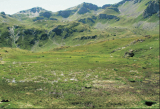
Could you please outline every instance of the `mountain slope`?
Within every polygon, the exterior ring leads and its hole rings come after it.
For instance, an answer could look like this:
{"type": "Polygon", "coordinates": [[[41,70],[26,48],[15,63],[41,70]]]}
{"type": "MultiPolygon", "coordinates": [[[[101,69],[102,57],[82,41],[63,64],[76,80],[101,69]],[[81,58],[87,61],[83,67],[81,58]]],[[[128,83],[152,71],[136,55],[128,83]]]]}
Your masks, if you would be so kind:
{"type": "Polygon", "coordinates": [[[51,12],[39,7],[37,7],[27,10],[21,11],[13,15],[6,15],[2,12],[0,16],[2,28],[1,29],[1,46],[18,47],[24,49],[33,50],[37,49],[38,50],[42,49],[45,50],[53,49],[54,47],[67,46],[81,45],[95,42],[99,40],[105,39],[118,38],[122,35],[138,35],[159,34],[159,17],[158,0],[123,0],[116,4],[107,4],[101,7],[95,5],[90,3],[83,3],[77,6],[67,9],[68,10],[59,11],[55,13],[51,12]]]}
{"type": "Polygon", "coordinates": [[[80,14],[84,14],[93,11],[91,10],[95,11],[99,9],[100,8],[96,5],[89,3],[85,3],[85,2],[75,7],[70,8],[66,10],[57,12],[58,17],[59,16],[63,16],[61,17],[67,18],[71,15],[75,14],[76,13],[82,15],[80,14]]]}

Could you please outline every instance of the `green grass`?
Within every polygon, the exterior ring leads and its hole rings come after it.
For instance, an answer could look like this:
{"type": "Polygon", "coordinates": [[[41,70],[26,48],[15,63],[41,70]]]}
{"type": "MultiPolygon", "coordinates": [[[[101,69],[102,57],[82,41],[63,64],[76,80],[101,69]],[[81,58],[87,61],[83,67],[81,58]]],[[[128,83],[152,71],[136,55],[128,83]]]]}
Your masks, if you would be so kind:
{"type": "MultiPolygon", "coordinates": [[[[114,15],[118,15],[120,13],[116,11],[115,12],[114,8],[106,8],[101,14],[114,15]]],[[[115,9],[116,9],[116,8],[115,7],[115,9]]]]}
{"type": "Polygon", "coordinates": [[[144,4],[146,4],[150,1],[148,0],[142,0],[138,7],[136,11],[139,12],[144,10],[145,8],[146,10],[147,5],[144,4]]]}
{"type": "Polygon", "coordinates": [[[150,19],[149,18],[148,22],[154,22],[159,20],[159,18],[157,16],[159,15],[155,14],[153,15],[152,15],[150,19]]]}
{"type": "MultiPolygon", "coordinates": [[[[25,16],[20,16],[23,20],[20,22],[14,18],[8,17],[4,18],[0,17],[1,21],[5,20],[7,21],[0,24],[0,83],[0,101],[7,100],[10,102],[0,102],[0,108],[158,108],[159,106],[159,31],[159,27],[152,28],[152,30],[144,30],[143,27],[145,23],[135,28],[134,24],[141,22],[154,23],[159,20],[156,14],[144,20],[142,14],[136,18],[128,18],[125,16],[119,16],[120,20],[115,22],[115,20],[97,20],[93,24],[89,22],[85,24],[74,21],[79,16],[72,16],[64,20],[62,17],[52,16],[58,19],[58,21],[45,20],[33,22],[33,19],[26,18],[25,16]],[[15,28],[15,34],[19,31],[28,30],[30,29],[39,33],[35,35],[26,35],[24,40],[21,36],[16,44],[13,42],[13,38],[10,38],[7,27],[11,27],[18,24],[20,28],[15,28]],[[99,22],[106,26],[103,30],[93,27],[99,22]],[[50,31],[57,27],[62,31],[60,35],[50,31]],[[133,57],[126,57],[125,53],[133,51],[134,55],[133,57]],[[42,35],[47,33],[47,40],[40,40],[42,35]],[[153,106],[148,106],[144,103],[148,101],[153,102],[153,106]],[[36,36],[37,37],[35,45],[30,43],[36,36]],[[96,38],[83,39],[82,37],[89,37],[97,35],[96,38]],[[23,49],[17,48],[17,44],[21,44],[23,49]],[[70,22],[66,20],[72,20],[70,22]],[[64,37],[68,35],[65,39],[64,37]]],[[[107,8],[103,13],[118,15],[119,13],[107,8]]],[[[142,7],[149,0],[142,0],[140,7],[136,11],[141,11],[146,7],[142,7]]],[[[93,12],[83,15],[78,15],[82,18],[90,17],[94,13],[93,12]]],[[[127,7],[129,3],[128,1],[125,5],[127,7]]]]}
{"type": "Polygon", "coordinates": [[[10,101],[6,103],[2,102],[0,106],[5,108],[14,107],[18,108],[22,107],[31,108],[53,108],[88,108],[86,107],[93,108],[91,107],[100,108],[100,107],[107,108],[115,108],[117,107],[122,108],[135,107],[133,108],[146,107],[150,107],[145,105],[143,101],[148,100],[155,101],[155,104],[150,108],[158,108],[159,96],[158,80],[159,80],[158,76],[159,68],[158,69],[159,63],[159,41],[156,39],[159,39],[158,35],[154,35],[150,38],[138,37],[123,38],[112,40],[108,40],[87,45],[66,48],[56,49],[54,51],[33,53],[29,51],[18,49],[12,48],[0,48],[0,53],[3,58],[0,65],[0,90],[0,100],[4,99],[10,101]],[[124,53],[130,50],[130,49],[134,50],[135,56],[130,58],[124,58],[124,53]],[[132,44],[131,43],[138,39],[145,39],[145,41],[132,44]],[[111,53],[114,49],[116,52],[111,53]],[[124,49],[118,49],[124,47],[124,49]],[[13,82],[15,79],[15,83],[13,82]],[[134,80],[135,82],[131,81],[134,80]]]}

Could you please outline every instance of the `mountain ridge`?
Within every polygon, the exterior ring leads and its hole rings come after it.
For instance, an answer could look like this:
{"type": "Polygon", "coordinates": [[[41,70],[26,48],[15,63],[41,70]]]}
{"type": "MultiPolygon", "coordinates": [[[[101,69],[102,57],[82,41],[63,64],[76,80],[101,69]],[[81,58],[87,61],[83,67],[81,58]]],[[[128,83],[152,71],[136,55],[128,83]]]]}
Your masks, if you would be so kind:
{"type": "Polygon", "coordinates": [[[157,0],[144,0],[146,1],[138,0],[122,0],[121,2],[114,4],[109,4],[99,7],[93,4],[89,3],[83,3],[74,7],[69,8],[65,10],[59,11],[54,13],[46,10],[40,7],[36,7],[26,10],[20,11],[19,13],[12,15],[7,15],[3,12],[1,12],[0,17],[2,24],[1,24],[3,28],[0,28],[1,32],[0,32],[2,40],[1,45],[2,47],[4,43],[11,47],[17,47],[30,50],[32,48],[36,48],[47,47],[48,45],[52,45],[51,49],[52,48],[60,46],[71,46],[88,43],[89,41],[93,41],[102,39],[102,36],[107,38],[113,37],[117,36],[119,34],[123,34],[123,28],[129,28],[129,34],[136,34],[130,31],[139,31],[138,34],[142,36],[142,31],[146,31],[146,34],[143,33],[144,36],[148,34],[151,31],[158,34],[158,25],[157,25],[159,9],[157,9],[159,1],[157,0]],[[116,33],[113,28],[117,28],[116,29],[121,32],[116,33]],[[153,11],[150,11],[152,6],[156,6],[153,11]],[[98,34],[102,32],[102,30],[104,34],[98,34]],[[106,36],[111,36],[107,37],[106,36]]]}
{"type": "MultiPolygon", "coordinates": [[[[47,12],[51,15],[48,17],[53,16],[59,17],[58,16],[63,18],[67,18],[73,16],[74,14],[78,15],[77,14],[83,15],[87,13],[92,13],[92,11],[96,11],[101,9],[105,10],[107,8],[114,9],[112,8],[116,9],[117,12],[121,10],[117,7],[119,7],[127,2],[133,2],[133,5],[137,4],[138,2],[138,4],[142,2],[142,0],[123,0],[119,2],[114,4],[106,4],[101,7],[98,7],[97,5],[90,3],[83,2],[82,4],[66,9],[67,10],[62,10],[55,12],[48,11],[46,10],[41,7],[36,7],[26,10],[20,11],[12,15],[14,15],[15,16],[19,14],[23,14],[29,16],[30,18],[39,17],[40,17],[40,13],[43,12],[47,12]]],[[[148,5],[148,9],[147,7],[144,13],[143,11],[143,17],[145,18],[153,14],[158,13],[159,13],[159,1],[157,0],[145,0],[148,1],[145,5],[148,5]],[[152,9],[151,8],[151,7],[156,7],[152,9]]]]}

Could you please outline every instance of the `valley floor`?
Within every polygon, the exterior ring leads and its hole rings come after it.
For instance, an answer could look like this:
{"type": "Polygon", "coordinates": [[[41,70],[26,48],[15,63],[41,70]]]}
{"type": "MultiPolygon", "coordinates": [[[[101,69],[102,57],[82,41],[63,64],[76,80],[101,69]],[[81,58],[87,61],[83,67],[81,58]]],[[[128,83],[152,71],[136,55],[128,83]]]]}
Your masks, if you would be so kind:
{"type": "Polygon", "coordinates": [[[110,108],[132,108],[159,108],[159,38],[157,34],[153,36],[148,38],[144,37],[140,37],[112,40],[112,42],[108,41],[105,41],[87,45],[74,47],[64,48],[53,51],[37,53],[32,52],[15,48],[0,48],[0,102],[0,107],[5,108],[110,108]],[[133,50],[134,56],[132,57],[128,57],[124,55],[133,50]]]}

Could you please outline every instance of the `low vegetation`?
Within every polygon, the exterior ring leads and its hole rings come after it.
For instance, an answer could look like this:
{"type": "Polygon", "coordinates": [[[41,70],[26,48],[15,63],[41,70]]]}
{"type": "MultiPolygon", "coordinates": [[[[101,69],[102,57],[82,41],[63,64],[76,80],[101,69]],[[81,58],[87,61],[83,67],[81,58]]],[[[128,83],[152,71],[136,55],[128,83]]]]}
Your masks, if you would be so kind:
{"type": "Polygon", "coordinates": [[[159,108],[159,54],[159,22],[157,10],[157,7],[150,11],[153,5],[157,6],[158,0],[123,0],[115,5],[104,5],[102,8],[89,3],[83,3],[75,7],[55,13],[45,10],[42,8],[38,7],[22,11],[13,15],[8,15],[3,12],[0,13],[0,93],[0,108],[159,108]]]}
{"type": "Polygon", "coordinates": [[[21,107],[34,108],[88,108],[99,108],[116,107],[123,108],[121,107],[146,108],[150,107],[154,108],[158,108],[159,104],[159,77],[158,79],[159,71],[159,54],[158,56],[159,49],[158,47],[159,39],[158,35],[154,35],[149,37],[140,37],[124,38],[112,40],[108,40],[87,45],[57,49],[47,52],[42,52],[34,53],[30,51],[23,50],[15,48],[5,48],[7,47],[0,48],[1,59],[0,70],[0,85],[0,90],[1,88],[0,97],[1,102],[0,105],[3,108],[16,107],[23,108],[21,107]],[[125,52],[129,52],[132,48],[134,55],[133,57],[125,57],[124,59],[125,52]],[[137,41],[137,39],[143,39],[146,41],[137,41]]]}

